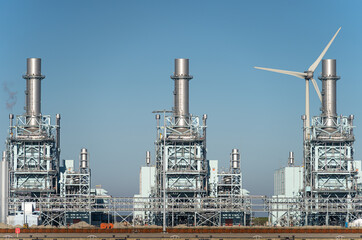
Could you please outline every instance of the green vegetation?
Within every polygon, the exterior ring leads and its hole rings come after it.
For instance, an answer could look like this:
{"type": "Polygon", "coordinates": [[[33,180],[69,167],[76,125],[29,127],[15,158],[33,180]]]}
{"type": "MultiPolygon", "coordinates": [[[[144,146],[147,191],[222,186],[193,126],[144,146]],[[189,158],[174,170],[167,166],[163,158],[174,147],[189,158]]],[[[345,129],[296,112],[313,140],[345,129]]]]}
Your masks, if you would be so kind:
{"type": "Polygon", "coordinates": [[[257,218],[253,218],[253,225],[256,226],[265,226],[268,221],[268,217],[255,217],[257,218]]]}

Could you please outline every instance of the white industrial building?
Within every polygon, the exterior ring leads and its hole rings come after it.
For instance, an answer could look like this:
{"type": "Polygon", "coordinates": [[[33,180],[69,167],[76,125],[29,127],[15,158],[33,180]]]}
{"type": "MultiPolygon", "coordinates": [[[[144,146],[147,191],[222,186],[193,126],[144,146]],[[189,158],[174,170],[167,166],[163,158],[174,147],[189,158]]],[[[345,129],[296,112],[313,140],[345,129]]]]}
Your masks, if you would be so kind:
{"type": "Polygon", "coordinates": [[[297,198],[295,198],[303,188],[303,176],[304,170],[303,166],[294,166],[294,153],[290,151],[288,161],[288,166],[279,169],[274,172],[274,188],[273,203],[272,209],[273,209],[270,213],[270,220],[272,225],[292,225],[294,219],[298,218],[298,213],[294,212],[290,212],[287,210],[284,211],[280,209],[288,209],[293,208],[293,201],[296,201],[297,198]]]}
{"type": "MultiPolygon", "coordinates": [[[[136,204],[135,202],[135,207],[146,208],[148,204],[146,203],[150,200],[146,198],[148,198],[151,197],[152,190],[155,186],[156,180],[156,170],[155,166],[142,166],[140,170],[140,177],[139,194],[134,195],[134,197],[138,199],[136,204]],[[145,204],[140,203],[143,201],[142,198],[145,198],[144,200],[145,204]]],[[[143,222],[146,216],[147,212],[148,211],[134,211],[133,216],[136,221],[141,222],[145,225],[147,223],[143,222]]]]}
{"type": "Polygon", "coordinates": [[[289,167],[284,167],[279,169],[274,172],[274,195],[277,196],[282,196],[280,195],[291,197],[298,195],[298,194],[303,187],[303,167],[301,166],[287,166],[289,167]]]}
{"type": "MultiPolygon", "coordinates": [[[[294,156],[293,152],[290,152],[288,162],[288,166],[277,169],[274,173],[274,194],[272,198],[270,217],[271,224],[277,226],[292,226],[300,217],[300,211],[295,211],[298,207],[298,197],[303,189],[304,170],[304,166],[294,166],[294,156]]],[[[354,165],[353,168],[358,172],[357,177],[357,181],[359,189],[359,193],[362,193],[362,160],[354,160],[352,164],[354,165]]]]}

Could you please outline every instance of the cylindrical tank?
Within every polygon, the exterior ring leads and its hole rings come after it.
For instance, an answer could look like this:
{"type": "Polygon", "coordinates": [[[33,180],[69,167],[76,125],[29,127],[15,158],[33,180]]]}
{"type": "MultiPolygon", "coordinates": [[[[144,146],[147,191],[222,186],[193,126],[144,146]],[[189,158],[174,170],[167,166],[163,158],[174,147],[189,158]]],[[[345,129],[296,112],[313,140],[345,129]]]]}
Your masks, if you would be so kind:
{"type": "Polygon", "coordinates": [[[170,77],[175,81],[174,96],[174,113],[176,125],[180,131],[185,130],[187,126],[189,118],[189,80],[193,78],[189,74],[189,59],[179,58],[181,59],[175,59],[175,70],[174,75],[170,77]]]}
{"type": "Polygon", "coordinates": [[[82,148],[81,150],[80,163],[80,168],[83,169],[87,169],[88,167],[88,153],[86,148],[82,148]]]}
{"type": "Polygon", "coordinates": [[[239,168],[240,156],[239,149],[232,149],[231,158],[232,164],[232,168],[235,169],[239,168]]]}
{"type": "Polygon", "coordinates": [[[41,80],[45,77],[41,73],[41,58],[27,58],[27,73],[22,77],[27,80],[26,97],[26,115],[28,115],[28,119],[27,121],[29,126],[34,127],[39,126],[39,117],[41,114],[41,80]]]}
{"type": "Polygon", "coordinates": [[[294,159],[294,152],[289,152],[288,162],[288,166],[294,166],[295,162],[294,159]]]}
{"type": "Polygon", "coordinates": [[[326,130],[334,130],[335,125],[337,116],[336,105],[336,81],[340,78],[336,74],[336,59],[322,59],[322,74],[319,78],[322,82],[322,118],[324,119],[324,123],[326,127],[326,130]]]}
{"type": "Polygon", "coordinates": [[[0,199],[1,215],[1,219],[0,217],[1,223],[7,223],[8,203],[8,163],[6,159],[6,151],[3,151],[1,165],[1,174],[0,179],[1,183],[0,185],[1,189],[0,193],[1,193],[0,199]]]}
{"type": "Polygon", "coordinates": [[[146,151],[146,164],[149,165],[151,161],[151,156],[150,151],[146,151]]]}

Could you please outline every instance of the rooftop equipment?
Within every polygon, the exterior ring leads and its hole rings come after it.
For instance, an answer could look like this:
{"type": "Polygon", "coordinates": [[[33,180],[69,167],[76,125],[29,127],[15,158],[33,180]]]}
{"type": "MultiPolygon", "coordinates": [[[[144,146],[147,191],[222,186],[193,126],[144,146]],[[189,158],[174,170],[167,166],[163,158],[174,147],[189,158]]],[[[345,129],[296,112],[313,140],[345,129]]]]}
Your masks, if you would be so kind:
{"type": "Polygon", "coordinates": [[[294,152],[289,152],[288,162],[288,166],[291,167],[293,167],[295,165],[294,156],[294,152]]]}
{"type": "Polygon", "coordinates": [[[151,161],[151,155],[150,151],[146,151],[146,164],[149,165],[151,161]]]}

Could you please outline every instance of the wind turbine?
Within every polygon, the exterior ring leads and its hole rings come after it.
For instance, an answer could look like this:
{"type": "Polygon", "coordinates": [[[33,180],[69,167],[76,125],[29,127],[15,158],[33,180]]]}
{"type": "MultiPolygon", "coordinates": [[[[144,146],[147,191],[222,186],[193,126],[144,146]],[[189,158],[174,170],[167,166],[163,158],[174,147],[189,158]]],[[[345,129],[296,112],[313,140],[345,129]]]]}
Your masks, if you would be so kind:
{"type": "Polygon", "coordinates": [[[309,80],[311,80],[317,93],[320,100],[321,101],[322,101],[322,97],[317,84],[313,77],[314,72],[330,46],[339,32],[341,28],[341,26],[337,31],[333,37],[316,60],[308,69],[308,70],[303,72],[303,73],[299,72],[289,71],[276,69],[257,67],[253,68],[269,71],[285,74],[294,76],[305,80],[306,87],[305,88],[305,109],[306,121],[306,125],[307,131],[310,127],[310,119],[309,98],[309,80]]]}

